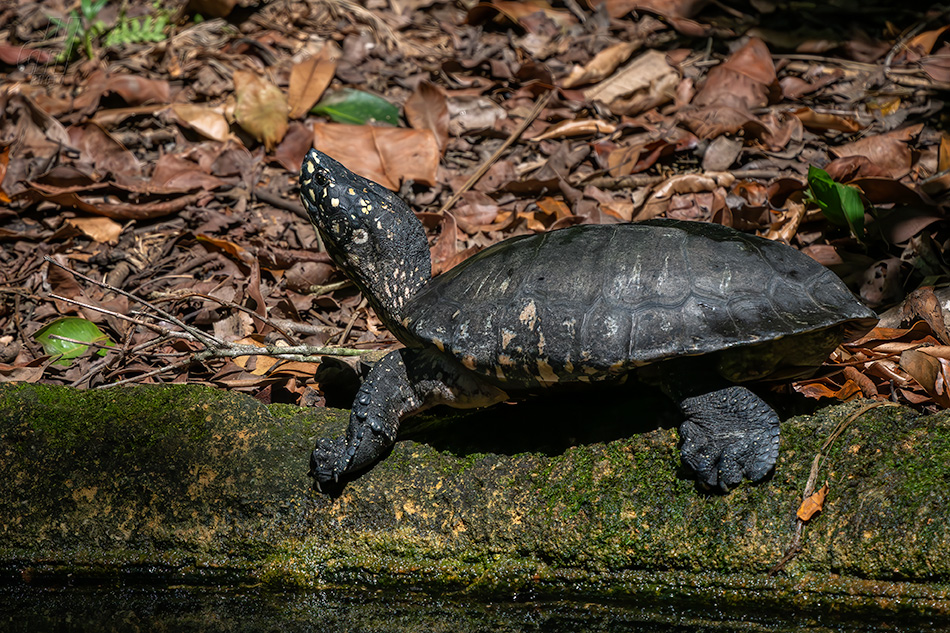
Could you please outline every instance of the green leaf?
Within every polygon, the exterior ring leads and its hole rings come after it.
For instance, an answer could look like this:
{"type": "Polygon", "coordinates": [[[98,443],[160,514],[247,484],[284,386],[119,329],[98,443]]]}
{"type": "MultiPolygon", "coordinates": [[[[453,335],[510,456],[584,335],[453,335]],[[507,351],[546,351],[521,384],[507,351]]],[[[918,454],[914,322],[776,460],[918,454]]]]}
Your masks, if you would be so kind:
{"type": "Polygon", "coordinates": [[[351,89],[343,89],[325,96],[310,112],[325,115],[335,122],[358,124],[364,124],[372,120],[389,123],[395,126],[398,122],[399,114],[398,108],[381,97],[362,91],[351,89]]]}
{"type": "Polygon", "coordinates": [[[808,173],[809,199],[817,205],[830,222],[840,226],[848,226],[855,237],[861,238],[864,234],[864,219],[865,209],[858,189],[854,187],[835,182],[828,173],[819,168],[810,165],[808,173]]]}
{"type": "MultiPolygon", "coordinates": [[[[102,345],[111,346],[115,344],[93,322],[77,317],[64,317],[44,326],[34,335],[34,339],[41,344],[46,354],[63,356],[53,364],[66,366],[70,365],[73,359],[83,354],[90,347],[85,344],[53,338],[54,335],[88,343],[97,343],[102,345]]],[[[103,357],[108,351],[100,349],[96,353],[103,357]]]]}
{"type": "Polygon", "coordinates": [[[108,0],[99,0],[94,3],[89,0],[81,0],[80,7],[83,15],[87,21],[92,22],[104,7],[107,1],[108,0]]]}

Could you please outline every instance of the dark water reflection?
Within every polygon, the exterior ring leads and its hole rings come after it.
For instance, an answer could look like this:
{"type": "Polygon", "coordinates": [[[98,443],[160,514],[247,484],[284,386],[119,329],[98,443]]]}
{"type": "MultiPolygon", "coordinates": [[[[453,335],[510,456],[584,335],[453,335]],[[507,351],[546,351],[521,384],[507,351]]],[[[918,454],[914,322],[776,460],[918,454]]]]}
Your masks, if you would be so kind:
{"type": "Polygon", "coordinates": [[[426,594],[369,592],[345,595],[333,592],[266,593],[253,588],[223,589],[187,588],[131,588],[107,590],[100,588],[45,589],[21,586],[0,588],[0,631],[39,633],[132,632],[234,632],[407,633],[546,632],[556,633],[657,632],[795,632],[950,631],[950,620],[934,621],[872,616],[863,621],[843,620],[828,616],[757,613],[734,614],[690,612],[661,605],[640,606],[576,601],[486,602],[434,597],[426,594]]]}

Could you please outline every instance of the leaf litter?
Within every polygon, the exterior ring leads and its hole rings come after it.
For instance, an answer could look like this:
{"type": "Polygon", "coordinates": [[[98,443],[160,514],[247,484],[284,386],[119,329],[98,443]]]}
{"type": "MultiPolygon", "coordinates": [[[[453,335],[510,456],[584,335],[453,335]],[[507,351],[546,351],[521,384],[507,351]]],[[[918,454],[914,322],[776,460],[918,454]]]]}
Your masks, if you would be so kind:
{"type": "Polygon", "coordinates": [[[356,290],[330,263],[297,201],[295,171],[313,145],[407,198],[430,234],[434,271],[441,273],[499,239],[584,223],[612,223],[664,217],[716,222],[788,242],[834,270],[870,305],[885,314],[880,326],[860,340],[840,347],[815,378],[794,383],[793,390],[810,398],[875,398],[932,409],[950,406],[950,358],[946,212],[950,185],[950,141],[941,112],[950,81],[946,13],[871,5],[858,16],[825,5],[808,14],[765,1],[737,10],[716,3],[627,1],[458,3],[435,0],[261,2],[222,0],[193,1],[174,14],[144,0],[82,6],[100,12],[86,20],[64,1],[16,0],[0,8],[5,35],[0,42],[0,241],[0,378],[99,387],[125,382],[204,382],[248,392],[264,400],[312,403],[346,402],[358,356],[396,343],[356,290]],[[87,321],[115,343],[65,360],[44,350],[36,335],[63,316],[87,321]],[[851,212],[848,222],[828,211],[844,206],[851,212]],[[822,205],[821,190],[843,202],[822,205]],[[55,28],[77,17],[72,31],[55,28]]]}

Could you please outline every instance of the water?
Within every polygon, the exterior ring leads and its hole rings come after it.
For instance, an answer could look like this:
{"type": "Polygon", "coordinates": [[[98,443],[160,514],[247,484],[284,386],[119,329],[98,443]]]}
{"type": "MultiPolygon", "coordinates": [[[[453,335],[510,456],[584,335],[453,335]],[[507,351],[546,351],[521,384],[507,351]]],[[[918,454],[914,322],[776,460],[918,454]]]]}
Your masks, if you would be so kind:
{"type": "Polygon", "coordinates": [[[838,619],[829,613],[736,613],[706,612],[661,604],[631,604],[561,600],[514,602],[485,602],[457,596],[440,597],[414,592],[399,593],[368,591],[346,592],[334,591],[271,593],[252,587],[226,588],[165,587],[87,588],[39,588],[22,585],[0,588],[0,631],[31,633],[140,632],[319,633],[415,633],[499,633],[504,632],[599,633],[636,631],[645,633],[798,632],[855,632],[950,631],[950,619],[897,619],[889,614],[865,614],[864,620],[838,619]]]}

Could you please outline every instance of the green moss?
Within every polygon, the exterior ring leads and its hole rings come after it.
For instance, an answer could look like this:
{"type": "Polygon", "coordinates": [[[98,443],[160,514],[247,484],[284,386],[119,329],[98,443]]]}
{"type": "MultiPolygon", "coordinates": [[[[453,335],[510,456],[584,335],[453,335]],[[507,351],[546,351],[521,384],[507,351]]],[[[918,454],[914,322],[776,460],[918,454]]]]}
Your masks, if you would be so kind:
{"type": "Polygon", "coordinates": [[[490,596],[522,592],[586,592],[600,596],[714,596],[725,601],[795,600],[800,587],[817,578],[812,600],[828,599],[838,576],[881,583],[860,595],[883,595],[890,580],[925,582],[931,587],[950,580],[947,477],[950,458],[948,415],[919,417],[905,410],[876,409],[854,423],[833,446],[818,478],[831,486],[824,510],[805,527],[802,551],[779,580],[761,580],[791,543],[795,513],[815,453],[839,421],[862,405],[848,404],[784,423],[781,459],[773,477],[759,485],[743,485],[729,495],[703,494],[680,466],[676,431],[656,430],[626,438],[529,452],[531,435],[506,453],[503,434],[490,436],[492,449],[472,441],[427,440],[398,442],[391,455],[334,496],[312,495],[306,470],[314,436],[337,435],[346,425],[346,412],[306,411],[283,405],[269,409],[249,397],[187,387],[155,387],[99,393],[0,386],[0,455],[10,466],[0,484],[0,569],[14,579],[27,564],[60,560],[75,575],[147,574],[150,564],[162,580],[237,578],[271,587],[314,588],[331,585],[418,586],[490,596]]]}

